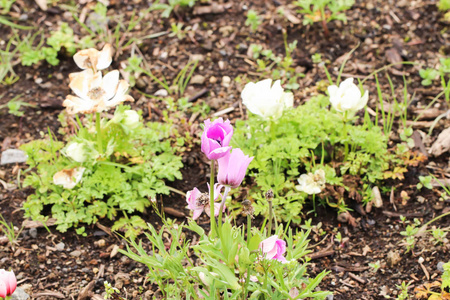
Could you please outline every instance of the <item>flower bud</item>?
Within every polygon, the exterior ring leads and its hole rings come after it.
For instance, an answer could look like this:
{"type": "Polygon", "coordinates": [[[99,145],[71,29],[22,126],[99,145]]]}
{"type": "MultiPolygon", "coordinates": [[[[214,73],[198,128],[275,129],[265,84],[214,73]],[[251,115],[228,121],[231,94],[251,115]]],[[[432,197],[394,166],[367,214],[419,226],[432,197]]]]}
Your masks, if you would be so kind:
{"type": "Polygon", "coordinates": [[[126,126],[132,129],[138,127],[139,123],[139,115],[136,111],[132,110],[127,110],[122,114],[124,114],[123,123],[126,126]]]}
{"type": "Polygon", "coordinates": [[[75,161],[81,163],[85,162],[87,159],[87,155],[84,144],[76,142],[72,142],[66,149],[66,155],[75,161]]]}
{"type": "Polygon", "coordinates": [[[5,298],[8,296],[11,296],[14,292],[17,286],[17,281],[15,275],[13,271],[5,271],[4,269],[0,269],[0,297],[5,298]]]}

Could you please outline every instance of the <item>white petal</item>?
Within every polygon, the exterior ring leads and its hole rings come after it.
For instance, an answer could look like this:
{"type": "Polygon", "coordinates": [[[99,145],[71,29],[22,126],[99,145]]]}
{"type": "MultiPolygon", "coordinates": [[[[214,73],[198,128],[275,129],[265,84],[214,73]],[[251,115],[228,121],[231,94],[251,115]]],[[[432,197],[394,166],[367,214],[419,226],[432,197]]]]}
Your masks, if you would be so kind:
{"type": "Polygon", "coordinates": [[[64,101],[62,106],[66,107],[69,114],[84,113],[90,113],[95,112],[95,102],[89,99],[84,99],[70,95],[68,95],[64,101]]]}
{"type": "Polygon", "coordinates": [[[97,65],[98,57],[99,55],[99,51],[93,48],[89,48],[91,49],[85,49],[80,51],[75,54],[73,58],[78,67],[82,69],[90,69],[97,65]]]}
{"type": "Polygon", "coordinates": [[[358,104],[357,109],[358,110],[359,110],[365,107],[367,104],[369,96],[369,92],[367,91],[365,91],[364,95],[363,95],[358,104]]]}
{"type": "Polygon", "coordinates": [[[129,85],[126,81],[122,80],[120,80],[118,85],[117,90],[115,95],[111,100],[105,101],[105,105],[107,109],[108,108],[114,107],[123,102],[128,101],[134,101],[134,99],[130,96],[125,94],[129,86],[129,85]]]}
{"type": "Polygon", "coordinates": [[[87,94],[88,94],[90,87],[90,82],[94,79],[94,75],[91,69],[88,69],[81,72],[78,72],[69,74],[69,77],[70,81],[69,86],[75,94],[79,97],[84,98],[88,98],[87,94]]]}
{"type": "Polygon", "coordinates": [[[328,87],[328,92],[330,96],[330,98],[335,96],[338,90],[338,87],[336,85],[332,85],[328,87]]]}
{"type": "Polygon", "coordinates": [[[114,70],[106,74],[103,78],[102,87],[106,94],[104,100],[108,100],[114,97],[114,96],[118,90],[119,76],[120,75],[118,70],[114,70]]]}
{"type": "Polygon", "coordinates": [[[97,70],[101,70],[105,69],[109,67],[112,61],[112,48],[110,44],[105,44],[105,45],[102,50],[102,51],[99,52],[98,61],[96,66],[97,70]]]}

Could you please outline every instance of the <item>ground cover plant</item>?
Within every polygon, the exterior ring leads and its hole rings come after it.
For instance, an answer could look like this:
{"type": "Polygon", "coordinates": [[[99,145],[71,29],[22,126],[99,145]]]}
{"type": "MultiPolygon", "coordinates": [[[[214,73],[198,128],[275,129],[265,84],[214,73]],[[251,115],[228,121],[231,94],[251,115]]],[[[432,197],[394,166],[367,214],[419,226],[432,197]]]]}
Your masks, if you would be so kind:
{"type": "Polygon", "coordinates": [[[143,124],[138,113],[127,106],[118,106],[112,118],[102,118],[101,113],[126,101],[133,101],[132,97],[125,94],[129,83],[119,79],[119,73],[116,69],[102,76],[101,70],[108,68],[112,59],[112,47],[107,43],[101,52],[91,48],[76,53],[74,59],[77,65],[85,71],[70,74],[70,87],[76,96],[68,95],[63,104],[71,115],[79,113],[85,114],[85,118],[80,119],[77,114],[70,125],[75,134],[67,136],[66,141],[57,141],[49,130],[47,139],[33,141],[21,147],[27,153],[30,173],[24,180],[24,186],[32,186],[37,192],[30,196],[24,205],[25,215],[35,220],[45,221],[50,217],[56,219],[57,230],[64,232],[69,228],[77,227],[77,233],[84,234],[85,229],[84,224],[92,224],[103,218],[115,221],[113,230],[123,229],[126,236],[135,236],[147,225],[139,216],[130,214],[144,211],[159,194],[167,194],[169,189],[164,183],[164,179],[173,180],[182,176],[179,170],[182,166],[180,157],[176,155],[170,139],[172,135],[170,126],[162,124],[143,124]],[[50,208],[49,216],[45,211],[46,206],[50,208]]]}
{"type": "Polygon", "coordinates": [[[0,2],[0,230],[0,299],[322,299],[444,299],[448,298],[449,137],[448,15],[445,1],[220,1],[91,1],[44,1],[14,0],[0,2]]]}

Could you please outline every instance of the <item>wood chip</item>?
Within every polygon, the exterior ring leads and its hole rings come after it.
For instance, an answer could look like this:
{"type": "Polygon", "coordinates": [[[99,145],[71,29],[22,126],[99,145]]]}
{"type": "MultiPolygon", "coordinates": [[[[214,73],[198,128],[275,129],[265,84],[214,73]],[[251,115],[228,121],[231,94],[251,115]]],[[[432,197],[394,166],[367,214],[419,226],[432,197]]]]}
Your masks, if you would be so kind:
{"type": "MultiPolygon", "coordinates": [[[[23,221],[22,225],[23,227],[28,229],[33,228],[40,228],[44,227],[44,224],[40,221],[33,221],[29,219],[27,219],[23,221]]],[[[52,226],[56,223],[56,219],[53,218],[49,218],[46,223],[47,228],[48,227],[52,226]]]]}
{"type": "MultiPolygon", "coordinates": [[[[43,291],[45,292],[40,292],[32,295],[32,299],[35,299],[41,297],[52,297],[62,299],[67,299],[67,297],[62,294],[62,293],[54,291],[43,291]]],[[[49,298],[44,298],[47,299],[49,298]]]]}
{"type": "Polygon", "coordinates": [[[438,137],[436,141],[432,146],[429,153],[435,156],[439,156],[445,152],[449,151],[450,147],[450,127],[441,132],[438,137]]]}
{"type": "Polygon", "coordinates": [[[173,208],[169,207],[164,207],[164,212],[167,214],[177,217],[181,218],[187,216],[184,213],[173,208]]]}
{"type": "Polygon", "coordinates": [[[95,285],[96,280],[92,280],[80,293],[78,296],[77,300],[83,300],[89,297],[95,285]]]}

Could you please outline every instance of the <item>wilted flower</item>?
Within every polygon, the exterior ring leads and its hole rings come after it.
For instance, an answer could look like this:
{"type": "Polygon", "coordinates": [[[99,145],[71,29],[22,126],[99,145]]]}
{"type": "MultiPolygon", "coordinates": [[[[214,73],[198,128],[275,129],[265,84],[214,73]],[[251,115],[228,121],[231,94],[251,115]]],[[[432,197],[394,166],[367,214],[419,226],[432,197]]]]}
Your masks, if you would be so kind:
{"type": "Polygon", "coordinates": [[[237,148],[229,152],[223,157],[217,160],[219,166],[217,178],[218,182],[222,185],[227,186],[234,188],[238,187],[244,179],[248,166],[253,159],[253,157],[250,157],[244,154],[242,150],[237,148]]]}
{"type": "Polygon", "coordinates": [[[212,122],[209,119],[204,122],[205,126],[204,131],[201,138],[201,151],[209,158],[207,159],[216,160],[224,156],[228,153],[231,148],[228,146],[230,141],[233,134],[233,128],[228,120],[224,122],[222,118],[218,118],[212,122]]]}
{"type": "Polygon", "coordinates": [[[100,112],[106,110],[126,101],[135,101],[132,97],[126,94],[129,84],[124,80],[119,80],[119,71],[115,70],[107,73],[103,78],[101,72],[94,73],[90,68],[82,72],[69,74],[70,82],[69,86],[76,95],[77,96],[68,95],[62,105],[65,106],[70,114],[80,113],[87,113],[100,112]]]}
{"type": "Polygon", "coordinates": [[[92,69],[94,72],[105,69],[109,67],[112,61],[112,48],[110,44],[106,44],[100,52],[94,48],[85,49],[77,52],[73,58],[78,67],[82,69],[92,69]]]}
{"type": "Polygon", "coordinates": [[[316,194],[320,193],[324,186],[326,182],[325,178],[325,174],[324,170],[320,169],[318,169],[314,173],[302,174],[298,180],[299,184],[295,188],[300,191],[305,192],[308,194],[316,194]]]}
{"type": "Polygon", "coordinates": [[[362,97],[361,92],[358,86],[353,83],[353,78],[349,78],[344,81],[338,86],[334,85],[328,87],[328,91],[330,96],[330,101],[334,109],[340,112],[344,112],[348,111],[351,112],[355,112],[365,107],[368,101],[368,91],[366,91],[362,97]]]}
{"type": "Polygon", "coordinates": [[[53,181],[55,185],[62,185],[64,188],[69,189],[73,189],[80,181],[82,177],[85,170],[85,168],[83,167],[77,167],[79,168],[65,169],[64,169],[56,173],[53,177],[53,181]]]}
{"type": "Polygon", "coordinates": [[[70,144],[69,144],[65,151],[67,156],[71,158],[75,161],[81,163],[85,162],[86,161],[88,157],[87,152],[83,143],[74,142],[70,144]]]}
{"type": "Polygon", "coordinates": [[[0,273],[0,297],[5,298],[12,295],[16,289],[17,285],[17,281],[15,275],[13,271],[7,271],[1,268],[0,273]]]}
{"type": "Polygon", "coordinates": [[[266,79],[255,83],[251,82],[247,83],[241,94],[243,100],[243,104],[254,114],[258,115],[266,119],[272,118],[276,119],[280,117],[285,109],[293,106],[293,94],[289,92],[284,92],[284,90],[281,86],[280,80],[275,81],[272,87],[272,79],[266,79]]]}
{"type": "MultiPolygon", "coordinates": [[[[210,215],[210,199],[208,193],[201,193],[196,187],[194,189],[186,193],[186,200],[188,204],[188,208],[193,211],[193,218],[194,220],[198,219],[204,210],[209,217],[210,215]]],[[[221,194],[220,192],[222,188],[222,186],[218,184],[214,184],[214,200],[217,200],[221,194]]],[[[214,211],[215,217],[219,215],[220,206],[220,202],[214,203],[214,211]]],[[[222,209],[225,210],[225,207],[222,209]]],[[[209,191],[209,185],[208,188],[209,191]]]]}
{"type": "Polygon", "coordinates": [[[259,248],[261,249],[265,259],[270,259],[268,260],[274,259],[279,261],[283,263],[287,262],[286,258],[283,256],[286,251],[286,243],[285,241],[278,238],[278,235],[274,235],[264,240],[260,243],[259,248]]]}

